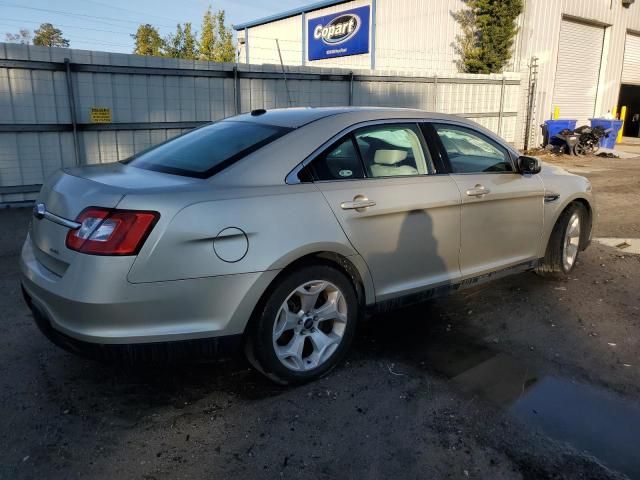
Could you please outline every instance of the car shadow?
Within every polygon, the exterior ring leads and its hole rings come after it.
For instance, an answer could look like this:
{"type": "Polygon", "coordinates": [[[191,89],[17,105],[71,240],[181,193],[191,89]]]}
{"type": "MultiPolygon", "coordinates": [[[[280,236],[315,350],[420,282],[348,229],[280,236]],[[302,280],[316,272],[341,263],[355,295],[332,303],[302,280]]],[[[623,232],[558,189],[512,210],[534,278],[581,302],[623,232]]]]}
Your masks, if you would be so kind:
{"type": "MultiPolygon", "coordinates": [[[[385,232],[380,232],[382,239],[379,243],[374,240],[368,242],[370,247],[377,247],[381,250],[364,257],[371,271],[377,295],[385,296],[396,292],[410,290],[411,294],[400,299],[382,302],[381,308],[389,310],[430,298],[437,292],[447,291],[451,285],[451,278],[459,275],[458,265],[448,266],[439,254],[439,244],[434,235],[433,218],[424,210],[415,209],[404,213],[395,249],[389,251],[385,232]],[[434,279],[437,283],[437,288],[419,292],[427,286],[434,283],[434,279]],[[450,278],[443,282],[435,279],[450,278]]],[[[394,224],[396,213],[389,213],[389,225],[394,224]]],[[[452,240],[458,242],[457,238],[452,240]]]]}

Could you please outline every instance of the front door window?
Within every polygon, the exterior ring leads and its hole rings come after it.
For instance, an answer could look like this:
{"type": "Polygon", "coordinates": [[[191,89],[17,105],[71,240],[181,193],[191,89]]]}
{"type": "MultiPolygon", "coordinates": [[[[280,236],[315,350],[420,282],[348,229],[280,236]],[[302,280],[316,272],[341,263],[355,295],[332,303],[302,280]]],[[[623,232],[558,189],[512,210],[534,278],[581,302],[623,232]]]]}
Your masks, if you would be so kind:
{"type": "Polygon", "coordinates": [[[507,151],[483,135],[466,128],[454,125],[434,124],[435,129],[441,140],[451,165],[452,173],[514,172],[514,169],[507,151]]]}

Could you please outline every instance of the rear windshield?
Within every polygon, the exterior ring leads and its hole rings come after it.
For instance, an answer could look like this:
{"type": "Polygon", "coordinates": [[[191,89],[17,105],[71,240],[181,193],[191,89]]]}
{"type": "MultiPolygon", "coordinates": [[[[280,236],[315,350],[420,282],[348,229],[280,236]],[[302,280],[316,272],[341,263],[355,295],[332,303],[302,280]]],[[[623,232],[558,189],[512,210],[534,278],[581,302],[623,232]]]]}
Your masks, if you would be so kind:
{"type": "Polygon", "coordinates": [[[287,128],[248,122],[222,121],[201,127],[140,153],[123,162],[135,167],[172,174],[201,178],[208,178],[236,161],[264,146],[292,130],[287,128]]]}

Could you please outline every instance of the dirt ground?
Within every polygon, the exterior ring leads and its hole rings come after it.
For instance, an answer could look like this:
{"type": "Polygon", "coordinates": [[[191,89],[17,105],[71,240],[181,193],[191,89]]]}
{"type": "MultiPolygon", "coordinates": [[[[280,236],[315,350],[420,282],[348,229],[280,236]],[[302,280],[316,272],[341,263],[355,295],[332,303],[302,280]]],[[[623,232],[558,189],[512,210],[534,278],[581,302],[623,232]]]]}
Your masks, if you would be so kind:
{"type": "Polygon", "coordinates": [[[561,156],[542,156],[543,161],[558,165],[572,172],[589,178],[594,188],[599,214],[595,227],[594,235],[598,237],[625,237],[640,238],[640,159],[613,159],[598,157],[578,157],[563,155],[561,156]]]}
{"type": "MultiPolygon", "coordinates": [[[[640,384],[640,256],[595,244],[583,253],[569,281],[546,281],[528,273],[485,284],[449,297],[371,319],[360,326],[353,350],[345,364],[320,381],[294,389],[276,388],[237,358],[215,363],[153,368],[123,368],[96,363],[72,356],[51,345],[36,329],[19,293],[17,249],[30,215],[25,211],[0,211],[0,402],[0,479],[140,478],[258,478],[593,479],[640,478],[640,460],[637,456],[640,384]]],[[[553,162],[592,179],[600,213],[594,236],[640,238],[640,160],[554,158],[553,162]]]]}

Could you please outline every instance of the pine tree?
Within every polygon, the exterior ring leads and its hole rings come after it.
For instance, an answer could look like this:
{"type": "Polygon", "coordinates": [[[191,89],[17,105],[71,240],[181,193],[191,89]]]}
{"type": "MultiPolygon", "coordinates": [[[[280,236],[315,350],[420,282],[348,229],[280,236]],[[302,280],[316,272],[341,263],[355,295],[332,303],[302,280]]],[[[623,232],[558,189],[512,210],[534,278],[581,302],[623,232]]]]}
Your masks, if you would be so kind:
{"type": "Polygon", "coordinates": [[[456,49],[460,56],[459,67],[461,71],[468,73],[481,73],[485,74],[502,72],[511,57],[514,39],[518,31],[516,20],[523,10],[523,0],[463,0],[469,8],[454,13],[454,17],[461,26],[462,34],[457,37],[456,49]]]}
{"type": "Polygon", "coordinates": [[[149,24],[145,24],[139,26],[135,34],[131,35],[135,40],[135,47],[133,53],[139,55],[161,56],[164,46],[164,42],[156,28],[149,24]]]}
{"type": "Polygon", "coordinates": [[[36,45],[52,47],[69,47],[69,41],[61,36],[63,35],[61,30],[55,27],[50,23],[43,23],[34,33],[33,44],[36,45]]]}

